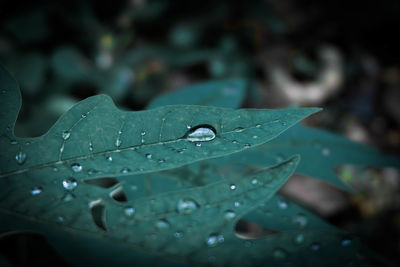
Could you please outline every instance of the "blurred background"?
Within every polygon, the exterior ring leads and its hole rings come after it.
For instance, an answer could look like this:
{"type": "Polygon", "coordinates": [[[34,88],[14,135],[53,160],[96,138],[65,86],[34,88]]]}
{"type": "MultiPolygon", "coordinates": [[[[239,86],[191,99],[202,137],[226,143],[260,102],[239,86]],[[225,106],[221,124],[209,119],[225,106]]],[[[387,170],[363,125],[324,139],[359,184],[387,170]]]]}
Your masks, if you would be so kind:
{"type": "MultiPolygon", "coordinates": [[[[119,107],[130,110],[142,110],[155,97],[198,82],[236,77],[246,80],[246,95],[242,108],[278,108],[290,106],[321,106],[325,110],[305,122],[309,126],[323,128],[357,141],[374,146],[388,153],[400,155],[400,52],[397,37],[400,33],[400,0],[364,1],[317,0],[199,1],[172,0],[168,1],[140,0],[99,2],[76,0],[65,2],[39,0],[35,1],[0,1],[0,62],[18,81],[22,91],[23,105],[15,130],[17,136],[29,137],[42,135],[65,112],[79,101],[93,95],[104,93],[110,95],[119,107]]],[[[338,166],[337,173],[345,181],[351,183],[355,190],[353,195],[314,180],[295,176],[282,190],[301,202],[336,226],[359,235],[367,245],[400,265],[400,224],[399,171],[389,168],[374,168],[362,169],[351,166],[338,166]]],[[[1,250],[13,265],[66,264],[47,244],[44,239],[35,235],[17,234],[0,239],[1,250]]]]}

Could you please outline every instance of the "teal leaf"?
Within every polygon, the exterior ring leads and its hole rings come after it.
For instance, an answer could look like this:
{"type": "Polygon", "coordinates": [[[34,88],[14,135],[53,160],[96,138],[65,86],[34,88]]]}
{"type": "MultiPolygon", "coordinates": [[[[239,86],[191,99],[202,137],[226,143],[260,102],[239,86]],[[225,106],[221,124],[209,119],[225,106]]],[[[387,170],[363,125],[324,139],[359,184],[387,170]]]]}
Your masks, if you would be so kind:
{"type": "Polygon", "coordinates": [[[244,80],[240,79],[226,79],[228,80],[213,81],[198,83],[175,91],[171,93],[167,93],[155,98],[148,106],[147,109],[151,109],[168,105],[182,104],[189,105],[199,105],[232,108],[237,108],[241,106],[245,95],[245,90],[246,84],[244,80]]]}

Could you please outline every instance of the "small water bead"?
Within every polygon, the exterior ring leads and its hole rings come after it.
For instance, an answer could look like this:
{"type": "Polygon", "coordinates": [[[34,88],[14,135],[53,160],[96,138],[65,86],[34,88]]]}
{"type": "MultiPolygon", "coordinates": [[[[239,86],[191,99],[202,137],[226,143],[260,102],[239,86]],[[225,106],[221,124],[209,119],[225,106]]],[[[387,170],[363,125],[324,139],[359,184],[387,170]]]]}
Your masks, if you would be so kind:
{"type": "Polygon", "coordinates": [[[304,235],[302,234],[300,234],[296,236],[294,242],[295,240],[295,243],[299,245],[304,243],[304,235]]]}
{"type": "Polygon", "coordinates": [[[68,140],[70,136],[70,132],[68,131],[64,131],[62,134],[63,141],[64,140],[68,140]]]}
{"type": "Polygon", "coordinates": [[[168,229],[170,226],[169,222],[164,219],[163,219],[156,221],[155,225],[156,227],[157,228],[161,230],[168,229]]]}
{"type": "Polygon", "coordinates": [[[282,127],[283,126],[286,126],[288,124],[285,122],[281,122],[282,127]]]}
{"type": "Polygon", "coordinates": [[[71,193],[67,193],[63,195],[62,200],[62,201],[67,202],[71,201],[75,199],[75,195],[71,193]]]}
{"type": "Polygon", "coordinates": [[[235,207],[239,207],[241,205],[239,201],[235,201],[234,204],[235,207]]]}
{"type": "Polygon", "coordinates": [[[158,162],[161,163],[165,163],[167,161],[164,159],[159,159],[158,162]]]}
{"type": "Polygon", "coordinates": [[[147,159],[151,159],[152,158],[152,154],[149,154],[149,153],[145,155],[147,159]]]}
{"type": "Polygon", "coordinates": [[[90,175],[93,175],[98,173],[99,171],[96,170],[91,168],[92,169],[90,169],[86,172],[90,175]]]}
{"type": "Polygon", "coordinates": [[[189,125],[186,126],[187,129],[191,129],[192,127],[189,125]]]}
{"type": "Polygon", "coordinates": [[[62,186],[63,184],[64,189],[71,191],[75,189],[77,187],[78,183],[76,179],[72,178],[67,178],[62,181],[62,186]]]}
{"type": "Polygon", "coordinates": [[[36,186],[32,188],[31,191],[31,195],[38,195],[42,193],[43,189],[43,188],[39,186],[36,186]]]}
{"type": "Polygon", "coordinates": [[[241,132],[245,130],[243,127],[238,127],[233,130],[236,132],[241,132]]]}
{"type": "Polygon", "coordinates": [[[76,163],[74,163],[71,165],[71,169],[75,172],[81,172],[83,168],[80,164],[76,163]]]}
{"type": "Polygon", "coordinates": [[[118,147],[120,147],[122,143],[122,141],[118,138],[115,142],[115,146],[118,147]]]}
{"type": "Polygon", "coordinates": [[[322,155],[325,156],[329,156],[330,154],[330,149],[328,148],[323,148],[322,151],[322,155]]]}
{"type": "Polygon", "coordinates": [[[183,214],[190,214],[197,210],[198,206],[198,205],[193,199],[187,198],[186,199],[182,199],[178,201],[177,208],[178,213],[183,214]]]}
{"type": "Polygon", "coordinates": [[[217,237],[218,243],[223,243],[225,240],[224,236],[222,235],[218,235],[217,237]]]}
{"type": "Polygon", "coordinates": [[[244,148],[250,148],[252,146],[250,144],[246,143],[244,146],[244,148]]]}
{"type": "Polygon", "coordinates": [[[174,235],[175,238],[179,239],[183,237],[183,233],[181,232],[175,232],[174,235]]]}
{"type": "Polygon", "coordinates": [[[319,251],[321,246],[320,245],[319,243],[315,242],[316,243],[312,243],[310,247],[311,250],[314,251],[319,251]]]}
{"type": "Polygon", "coordinates": [[[64,222],[64,218],[62,216],[58,216],[57,219],[58,224],[59,223],[63,223],[64,222]]]}
{"type": "Polygon", "coordinates": [[[228,211],[225,211],[224,215],[225,219],[230,220],[236,217],[236,213],[235,212],[231,210],[226,210],[228,211]]]}
{"type": "Polygon", "coordinates": [[[257,185],[258,184],[258,180],[256,179],[252,179],[251,184],[253,185],[257,185]]]}
{"type": "Polygon", "coordinates": [[[341,241],[341,245],[344,247],[350,246],[352,243],[353,242],[349,239],[344,239],[341,241]]]}
{"type": "Polygon", "coordinates": [[[202,144],[200,143],[196,143],[197,148],[198,147],[201,147],[202,144]]]}
{"type": "Polygon", "coordinates": [[[255,135],[251,138],[256,139],[259,137],[255,135]]]}
{"type": "Polygon", "coordinates": [[[256,124],[256,128],[260,128],[261,126],[261,124],[256,124]]]}
{"type": "Polygon", "coordinates": [[[279,208],[283,209],[287,209],[288,208],[288,204],[285,200],[281,199],[279,200],[278,200],[277,204],[279,208]]]}
{"type": "Polygon", "coordinates": [[[136,213],[135,208],[131,207],[126,207],[124,210],[124,214],[128,217],[132,217],[135,213],[135,211],[136,213]]]}
{"type": "Polygon", "coordinates": [[[211,235],[206,239],[206,244],[207,246],[212,247],[216,246],[218,242],[217,235],[213,235],[215,234],[211,235]]]}
{"type": "Polygon", "coordinates": [[[232,143],[234,144],[238,144],[238,141],[237,140],[233,140],[232,143]]]}
{"type": "Polygon", "coordinates": [[[236,185],[232,184],[231,183],[230,188],[231,190],[235,190],[236,189],[236,185]]]}
{"type": "Polygon", "coordinates": [[[201,126],[189,130],[189,131],[187,134],[187,139],[192,142],[199,142],[210,141],[216,138],[216,133],[214,129],[210,126],[201,126]]]}
{"type": "Polygon", "coordinates": [[[25,162],[27,157],[26,153],[25,153],[21,151],[20,151],[15,155],[15,159],[19,165],[21,165],[25,162]]]}
{"type": "Polygon", "coordinates": [[[301,227],[305,227],[306,226],[308,221],[307,217],[303,214],[302,213],[298,213],[295,217],[294,219],[294,223],[299,226],[301,227]]]}
{"type": "Polygon", "coordinates": [[[145,130],[144,132],[143,130],[141,133],[141,136],[145,136],[146,134],[145,130]]]}
{"type": "Polygon", "coordinates": [[[108,162],[112,162],[113,160],[114,159],[110,156],[107,156],[106,159],[108,162]]]}
{"type": "Polygon", "coordinates": [[[126,168],[122,168],[121,170],[122,171],[120,172],[125,174],[130,172],[130,169],[125,167],[126,168]]]}
{"type": "Polygon", "coordinates": [[[54,172],[58,172],[58,168],[56,167],[54,167],[53,170],[54,172]]]}
{"type": "Polygon", "coordinates": [[[11,145],[15,145],[19,143],[15,140],[11,140],[10,143],[11,145]]]}
{"type": "Polygon", "coordinates": [[[87,114],[82,114],[81,116],[82,118],[86,118],[87,116],[87,114]]]}
{"type": "Polygon", "coordinates": [[[274,258],[280,260],[286,258],[286,254],[287,254],[285,250],[281,248],[275,248],[273,252],[273,254],[274,258]]]}

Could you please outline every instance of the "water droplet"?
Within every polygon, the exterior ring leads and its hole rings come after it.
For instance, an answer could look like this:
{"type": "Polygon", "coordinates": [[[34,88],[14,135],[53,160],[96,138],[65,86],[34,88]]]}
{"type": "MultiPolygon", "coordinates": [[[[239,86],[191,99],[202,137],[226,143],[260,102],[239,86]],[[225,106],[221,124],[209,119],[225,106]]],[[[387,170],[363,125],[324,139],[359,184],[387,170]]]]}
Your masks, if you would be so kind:
{"type": "Polygon", "coordinates": [[[352,242],[350,239],[344,239],[341,241],[341,245],[344,247],[350,246],[352,242]]]}
{"type": "Polygon", "coordinates": [[[199,142],[210,141],[216,138],[216,133],[213,127],[209,126],[198,126],[198,127],[191,129],[190,130],[186,135],[188,140],[192,142],[199,142]]]}
{"type": "Polygon", "coordinates": [[[253,179],[251,182],[252,185],[257,185],[258,184],[258,180],[257,179],[253,179]]]}
{"type": "Polygon", "coordinates": [[[273,252],[273,254],[274,258],[280,260],[286,258],[286,253],[287,255],[286,251],[281,248],[275,248],[273,252]]]}
{"type": "Polygon", "coordinates": [[[322,151],[322,155],[325,156],[329,156],[330,154],[330,149],[328,148],[323,148],[322,151]]]}
{"type": "Polygon", "coordinates": [[[166,160],[164,159],[159,159],[158,162],[161,163],[165,163],[166,160]]]}
{"type": "Polygon", "coordinates": [[[143,131],[141,132],[141,136],[143,136],[147,134],[145,133],[147,132],[143,131]]]}
{"type": "Polygon", "coordinates": [[[252,246],[252,242],[250,241],[245,241],[244,244],[244,246],[248,248],[252,246]]]}
{"type": "Polygon", "coordinates": [[[62,201],[67,202],[71,201],[75,199],[75,195],[71,193],[67,193],[63,195],[62,200],[62,201]]]}
{"type": "Polygon", "coordinates": [[[77,187],[78,183],[76,179],[72,178],[67,178],[62,181],[62,186],[63,184],[64,189],[71,191],[75,189],[77,187]]]}
{"type": "Polygon", "coordinates": [[[238,144],[238,141],[237,140],[233,140],[232,143],[234,144],[238,144]]]}
{"type": "Polygon", "coordinates": [[[122,142],[119,138],[117,140],[116,138],[115,145],[116,147],[120,147],[120,146],[122,142]]]}
{"type": "Polygon", "coordinates": [[[216,246],[218,242],[218,238],[217,235],[213,234],[212,234],[208,237],[207,237],[206,241],[206,245],[210,247],[212,247],[216,246]]]}
{"type": "Polygon", "coordinates": [[[180,200],[178,201],[177,208],[178,213],[183,214],[190,214],[194,212],[198,207],[198,205],[193,199],[187,198],[186,199],[180,200]]]}
{"type": "Polygon", "coordinates": [[[286,122],[282,122],[281,124],[282,126],[286,126],[288,124],[286,122]]]}
{"type": "Polygon", "coordinates": [[[230,188],[231,190],[235,190],[236,189],[236,185],[232,184],[231,183],[230,188]]]}
{"type": "Polygon", "coordinates": [[[252,146],[250,144],[246,143],[244,146],[244,148],[250,148],[252,146]]]}
{"type": "Polygon", "coordinates": [[[186,149],[187,148],[181,148],[183,149],[178,149],[177,151],[179,154],[183,154],[186,149]]]}
{"type": "Polygon", "coordinates": [[[42,193],[43,190],[42,187],[38,186],[36,186],[32,188],[31,191],[31,195],[40,195],[38,194],[42,193]]]}
{"type": "Polygon", "coordinates": [[[191,126],[189,125],[186,126],[187,129],[191,129],[191,126]]]}
{"type": "Polygon", "coordinates": [[[25,153],[21,151],[20,151],[16,154],[15,159],[19,165],[22,165],[25,161],[27,157],[26,153],[25,153]]]}
{"type": "Polygon", "coordinates": [[[294,219],[294,223],[299,226],[301,227],[305,227],[308,221],[306,216],[303,214],[302,213],[298,213],[295,217],[294,219]]]}
{"type": "Polygon", "coordinates": [[[196,143],[197,148],[198,147],[201,147],[201,143],[196,143]]]}
{"type": "Polygon", "coordinates": [[[106,159],[107,161],[112,162],[113,160],[114,159],[110,156],[107,156],[106,159]]]}
{"type": "Polygon", "coordinates": [[[71,166],[72,170],[75,172],[81,172],[83,168],[82,167],[81,165],[77,163],[73,163],[71,166]]]}
{"type": "Polygon", "coordinates": [[[316,251],[320,250],[320,244],[316,242],[314,243],[312,243],[310,247],[310,248],[312,251],[316,251]]]}
{"type": "Polygon", "coordinates": [[[15,140],[11,140],[10,143],[11,145],[15,145],[19,143],[15,140]]]}
{"type": "Polygon", "coordinates": [[[281,199],[277,202],[279,208],[283,209],[287,209],[288,208],[288,204],[285,200],[281,199]]]}
{"type": "Polygon", "coordinates": [[[145,155],[147,159],[151,159],[152,158],[152,154],[147,154],[145,155]]]}
{"type": "Polygon", "coordinates": [[[125,167],[126,168],[122,168],[121,170],[122,171],[120,172],[125,174],[130,172],[130,169],[125,167]]]}
{"type": "Polygon", "coordinates": [[[62,216],[58,216],[57,218],[57,222],[60,223],[64,222],[64,218],[62,216]]]}
{"type": "Polygon", "coordinates": [[[256,128],[260,128],[261,126],[261,124],[256,124],[256,128]]]}
{"type": "Polygon", "coordinates": [[[241,205],[239,201],[235,201],[234,204],[235,207],[239,207],[241,205]]]}
{"type": "Polygon", "coordinates": [[[161,220],[156,221],[155,225],[156,227],[157,228],[161,230],[167,229],[171,226],[170,225],[165,219],[161,219],[161,220]]]}
{"type": "Polygon", "coordinates": [[[235,212],[231,210],[226,210],[228,211],[225,211],[224,215],[225,219],[230,220],[236,217],[236,213],[235,212]]]}
{"type": "Polygon", "coordinates": [[[240,132],[244,131],[244,128],[242,127],[238,127],[233,130],[236,132],[240,132]]]}
{"type": "Polygon", "coordinates": [[[70,132],[69,131],[65,131],[62,133],[62,137],[64,140],[68,140],[70,136],[70,132]]]}
{"type": "Polygon", "coordinates": [[[135,209],[132,207],[126,207],[124,210],[124,214],[128,217],[132,217],[135,213],[135,209]]]}
{"type": "Polygon", "coordinates": [[[175,232],[174,235],[175,238],[179,239],[183,237],[183,233],[181,232],[175,232]]]}
{"type": "Polygon", "coordinates": [[[294,242],[295,240],[295,243],[300,245],[300,244],[304,243],[304,235],[302,234],[300,234],[296,236],[294,242]]]}
{"type": "Polygon", "coordinates": [[[223,243],[225,240],[223,235],[218,235],[217,237],[218,243],[223,243]]]}
{"type": "Polygon", "coordinates": [[[58,168],[56,167],[54,167],[53,170],[54,172],[58,172],[58,168]]]}
{"type": "Polygon", "coordinates": [[[87,171],[89,175],[93,175],[97,173],[98,173],[98,171],[94,169],[90,169],[87,171]]]}
{"type": "Polygon", "coordinates": [[[259,137],[255,135],[251,138],[256,139],[259,137]]]}

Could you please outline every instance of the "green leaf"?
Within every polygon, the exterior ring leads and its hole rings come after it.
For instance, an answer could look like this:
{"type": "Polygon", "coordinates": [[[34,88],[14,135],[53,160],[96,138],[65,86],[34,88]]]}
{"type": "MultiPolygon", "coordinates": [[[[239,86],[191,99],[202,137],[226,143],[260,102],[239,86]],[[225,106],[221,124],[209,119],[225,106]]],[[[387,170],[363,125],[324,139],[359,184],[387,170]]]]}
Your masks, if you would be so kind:
{"type": "Polygon", "coordinates": [[[175,91],[171,93],[167,93],[155,98],[148,106],[147,109],[151,109],[168,105],[182,104],[195,105],[200,105],[221,107],[232,108],[236,108],[240,107],[245,95],[245,90],[246,84],[244,80],[240,79],[226,79],[228,80],[213,81],[198,83],[175,91]]]}

